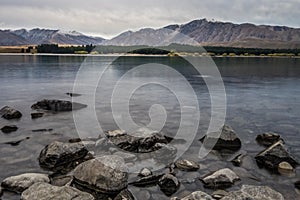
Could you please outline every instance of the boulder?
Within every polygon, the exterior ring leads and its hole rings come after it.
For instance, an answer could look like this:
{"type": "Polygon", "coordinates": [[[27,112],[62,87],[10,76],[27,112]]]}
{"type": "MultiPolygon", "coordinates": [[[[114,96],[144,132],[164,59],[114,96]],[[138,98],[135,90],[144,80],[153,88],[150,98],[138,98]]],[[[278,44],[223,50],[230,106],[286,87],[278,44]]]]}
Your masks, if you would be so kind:
{"type": "Polygon", "coordinates": [[[215,150],[227,150],[236,151],[240,149],[241,147],[241,140],[240,140],[235,132],[230,126],[224,125],[220,130],[221,133],[211,133],[207,135],[200,139],[200,140],[203,144],[205,148],[211,148],[215,150]],[[216,136],[219,135],[219,137],[216,136]]]}
{"type": "Polygon", "coordinates": [[[67,111],[69,111],[81,109],[87,107],[87,105],[79,103],[71,102],[72,101],[58,100],[51,100],[45,99],[43,100],[38,102],[32,105],[31,108],[37,110],[46,110],[58,112],[67,111]]]}
{"type": "Polygon", "coordinates": [[[270,132],[266,132],[268,133],[262,133],[264,134],[257,135],[256,140],[259,144],[263,146],[268,147],[277,142],[281,140],[283,140],[279,134],[270,132]]]}
{"type": "Polygon", "coordinates": [[[22,117],[22,113],[19,111],[11,107],[7,106],[6,106],[2,108],[1,107],[0,114],[3,118],[10,120],[11,119],[18,119],[22,117]]]}
{"type": "Polygon", "coordinates": [[[162,192],[168,196],[171,196],[173,194],[178,190],[180,186],[180,182],[178,180],[174,175],[170,174],[165,174],[159,179],[158,184],[162,192]]]}
{"type": "Polygon", "coordinates": [[[284,200],[284,199],[283,195],[267,186],[259,186],[247,185],[243,185],[241,189],[237,191],[233,191],[229,193],[230,194],[222,198],[222,200],[244,200],[248,199],[255,200],[284,200]]]}
{"type": "Polygon", "coordinates": [[[48,199],[55,200],[92,200],[96,199],[90,194],[85,192],[83,192],[75,188],[68,186],[59,187],[57,186],[53,186],[47,183],[36,183],[30,187],[22,193],[21,198],[23,200],[50,200],[48,199]]]}
{"type": "Polygon", "coordinates": [[[175,166],[179,169],[185,171],[197,171],[200,167],[200,165],[199,164],[195,162],[190,160],[182,159],[183,160],[178,160],[175,162],[175,166]]]}
{"type": "Polygon", "coordinates": [[[152,175],[141,177],[140,177],[136,180],[132,181],[130,184],[137,187],[145,187],[152,186],[158,184],[159,179],[164,175],[162,174],[152,174],[152,175]]]}
{"type": "Polygon", "coordinates": [[[85,156],[88,154],[88,150],[85,147],[81,142],[75,143],[66,143],[55,141],[45,147],[41,152],[39,158],[39,162],[40,166],[46,169],[54,171],[66,170],[69,168],[73,168],[76,163],[76,162],[80,162],[84,160],[85,156]]]}
{"type": "Polygon", "coordinates": [[[268,169],[277,171],[278,169],[279,164],[283,162],[288,162],[291,166],[296,167],[298,164],[298,162],[290,155],[288,151],[285,147],[282,141],[279,141],[277,142],[255,156],[257,163],[260,167],[264,167],[268,169]]]}
{"type": "Polygon", "coordinates": [[[236,181],[240,180],[240,179],[233,171],[228,168],[224,168],[224,169],[219,170],[210,175],[208,175],[201,179],[204,184],[204,187],[214,189],[224,189],[232,186],[236,181]]]}
{"type": "Polygon", "coordinates": [[[15,176],[9,177],[3,180],[1,184],[2,187],[7,190],[19,193],[23,192],[25,190],[35,183],[41,183],[39,182],[49,183],[50,181],[47,174],[29,173],[25,173],[27,174],[23,174],[15,176]]]}
{"type": "Polygon", "coordinates": [[[8,125],[1,128],[1,130],[2,132],[7,134],[13,132],[17,131],[18,129],[18,127],[14,125],[8,125]]]}
{"type": "Polygon", "coordinates": [[[123,159],[118,156],[112,155],[110,156],[106,156],[98,157],[94,159],[82,163],[76,167],[73,174],[74,178],[74,183],[76,187],[85,191],[90,191],[96,194],[100,193],[107,194],[116,194],[118,193],[127,187],[128,174],[127,172],[128,170],[123,159]]]}
{"type": "Polygon", "coordinates": [[[112,131],[108,131],[106,134],[110,141],[117,146],[122,149],[128,151],[138,153],[146,153],[154,151],[158,149],[158,147],[154,145],[160,143],[164,143],[164,144],[168,143],[168,142],[167,138],[160,133],[151,130],[146,128],[141,128],[136,131],[130,134],[127,134],[126,132],[119,130],[112,131]]]}
{"type": "Polygon", "coordinates": [[[70,184],[73,180],[73,176],[69,175],[63,175],[59,176],[51,177],[50,181],[51,185],[57,186],[61,186],[70,185],[70,184]]]}
{"type": "Polygon", "coordinates": [[[191,194],[180,199],[181,200],[213,200],[213,198],[208,194],[204,192],[200,191],[196,191],[192,193],[191,194]]]}
{"type": "Polygon", "coordinates": [[[43,117],[44,113],[40,112],[34,112],[36,113],[31,113],[31,118],[34,119],[43,117]]]}

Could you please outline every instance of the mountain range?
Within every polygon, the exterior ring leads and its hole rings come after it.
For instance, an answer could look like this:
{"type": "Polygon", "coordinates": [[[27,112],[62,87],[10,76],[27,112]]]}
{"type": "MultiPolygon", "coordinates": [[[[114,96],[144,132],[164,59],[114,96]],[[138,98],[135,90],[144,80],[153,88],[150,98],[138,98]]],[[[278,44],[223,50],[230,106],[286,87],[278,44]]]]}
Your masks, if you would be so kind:
{"type": "Polygon", "coordinates": [[[0,30],[0,45],[8,45],[12,46],[17,45],[57,44],[74,45],[83,45],[87,44],[104,45],[130,46],[137,45],[162,46],[173,43],[208,46],[223,46],[257,48],[300,48],[300,28],[292,28],[284,26],[256,25],[248,23],[241,24],[237,24],[226,22],[209,21],[205,19],[201,19],[199,20],[195,20],[185,24],[177,24],[169,25],[165,27],[157,29],[147,28],[141,29],[137,31],[127,31],[109,40],[99,37],[88,36],[75,31],[65,32],[59,30],[39,29],[38,28],[30,30],[21,29],[17,30],[0,30]]]}

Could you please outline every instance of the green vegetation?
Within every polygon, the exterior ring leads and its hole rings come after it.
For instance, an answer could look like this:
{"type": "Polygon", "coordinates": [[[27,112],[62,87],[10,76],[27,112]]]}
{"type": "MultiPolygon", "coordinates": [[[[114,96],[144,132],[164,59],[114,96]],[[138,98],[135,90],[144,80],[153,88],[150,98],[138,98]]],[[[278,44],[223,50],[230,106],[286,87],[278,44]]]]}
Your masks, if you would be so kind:
{"type": "Polygon", "coordinates": [[[91,52],[95,47],[96,46],[91,45],[73,46],[59,46],[56,44],[41,44],[43,45],[38,45],[36,48],[38,53],[53,53],[68,54],[79,53],[81,54],[86,53],[86,54],[91,52]]]}
{"type": "Polygon", "coordinates": [[[170,52],[170,51],[162,49],[156,48],[143,48],[141,49],[137,49],[129,52],[127,53],[138,54],[154,55],[166,55],[172,52],[170,52]]]}

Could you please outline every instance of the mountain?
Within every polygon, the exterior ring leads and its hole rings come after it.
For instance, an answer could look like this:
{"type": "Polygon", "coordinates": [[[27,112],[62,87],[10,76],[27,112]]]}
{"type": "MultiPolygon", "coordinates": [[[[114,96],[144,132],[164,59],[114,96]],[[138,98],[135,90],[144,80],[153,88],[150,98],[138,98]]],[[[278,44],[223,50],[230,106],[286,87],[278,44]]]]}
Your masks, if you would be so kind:
{"type": "Polygon", "coordinates": [[[258,48],[300,48],[300,28],[292,28],[280,26],[256,25],[247,23],[243,24],[235,24],[227,22],[217,22],[209,21],[205,19],[200,20],[195,20],[185,24],[179,25],[176,24],[167,26],[159,29],[144,29],[134,32],[126,32],[121,34],[110,40],[104,41],[104,44],[109,45],[121,45],[125,46],[138,45],[149,45],[151,46],[164,45],[175,43],[196,45],[219,46],[251,47],[258,48]]]}
{"type": "Polygon", "coordinates": [[[132,31],[127,31],[109,40],[106,40],[100,37],[91,37],[75,31],[65,32],[59,30],[39,29],[38,28],[30,30],[21,29],[12,31],[13,30],[0,30],[0,45],[24,45],[49,44],[84,45],[89,44],[99,45],[97,44],[106,45],[129,46],[137,45],[160,46],[165,46],[173,43],[208,46],[223,46],[251,48],[270,48],[274,49],[279,48],[300,48],[300,28],[292,28],[284,26],[255,25],[250,23],[238,24],[223,22],[209,21],[205,19],[201,19],[199,20],[195,20],[185,24],[175,24],[166,26],[158,29],[144,28],[134,32],[132,31]]]}
{"type": "Polygon", "coordinates": [[[87,36],[78,32],[74,31],[68,32],[64,32],[59,30],[41,29],[36,28],[31,30],[22,29],[16,30],[11,31],[11,30],[0,31],[0,45],[27,45],[50,44],[73,45],[101,44],[105,40],[100,37],[95,37],[87,36]]]}

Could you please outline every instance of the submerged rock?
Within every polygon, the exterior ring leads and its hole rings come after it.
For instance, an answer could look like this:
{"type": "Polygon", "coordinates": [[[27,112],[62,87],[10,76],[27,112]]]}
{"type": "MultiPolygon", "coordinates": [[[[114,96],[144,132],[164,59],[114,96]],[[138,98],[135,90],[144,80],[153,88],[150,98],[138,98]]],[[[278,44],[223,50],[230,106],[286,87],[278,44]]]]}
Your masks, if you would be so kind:
{"type": "Polygon", "coordinates": [[[261,134],[256,137],[256,141],[261,145],[266,146],[264,147],[268,147],[277,142],[281,140],[283,140],[279,134],[270,132],[265,133],[261,134]]]}
{"type": "Polygon", "coordinates": [[[152,186],[158,184],[159,179],[164,175],[162,174],[151,174],[153,175],[143,176],[145,177],[140,177],[136,180],[132,181],[130,184],[137,187],[145,187],[152,186]]]}
{"type": "Polygon", "coordinates": [[[159,179],[158,184],[162,192],[168,196],[170,196],[176,192],[179,188],[180,187],[180,183],[176,177],[174,175],[170,174],[165,174],[159,179]]]}
{"type": "Polygon", "coordinates": [[[233,171],[228,168],[224,168],[224,169],[219,170],[210,175],[205,176],[202,180],[203,184],[204,182],[204,187],[208,188],[217,189],[224,189],[232,186],[236,181],[240,180],[240,179],[233,171]]]}
{"type": "Polygon", "coordinates": [[[178,160],[175,162],[175,166],[179,169],[185,171],[197,171],[200,167],[201,166],[197,163],[193,161],[184,159],[182,160],[178,160]]]}
{"type": "Polygon", "coordinates": [[[281,162],[278,166],[278,172],[282,174],[289,174],[293,173],[294,169],[288,162],[281,162]]]}
{"type": "Polygon", "coordinates": [[[31,113],[31,118],[34,119],[35,119],[43,117],[44,113],[38,112],[36,113],[31,113]]]}
{"type": "Polygon", "coordinates": [[[79,103],[71,102],[72,101],[58,100],[51,100],[45,99],[36,103],[31,106],[32,109],[39,110],[39,109],[53,111],[58,112],[65,111],[69,111],[81,109],[87,107],[87,105],[79,103]]]}
{"type": "Polygon", "coordinates": [[[200,139],[200,140],[203,144],[205,148],[211,148],[215,150],[229,150],[236,151],[240,149],[241,147],[241,140],[240,140],[235,132],[230,126],[225,125],[220,129],[220,133],[211,133],[207,135],[200,139]],[[216,136],[220,135],[219,136],[219,137],[216,136]]]}
{"type": "Polygon", "coordinates": [[[96,199],[90,194],[85,192],[83,192],[75,188],[68,186],[59,187],[57,186],[53,186],[49,184],[45,183],[36,183],[23,192],[21,198],[23,200],[47,200],[51,199],[52,200],[92,200],[96,199]]]}
{"type": "Polygon", "coordinates": [[[139,173],[138,176],[143,177],[147,177],[152,175],[153,174],[151,170],[147,168],[142,168],[139,173]]]}
{"type": "Polygon", "coordinates": [[[3,180],[1,184],[2,187],[7,190],[19,193],[23,192],[25,190],[35,183],[41,183],[39,182],[49,183],[50,181],[47,174],[31,173],[25,173],[27,174],[23,174],[15,176],[9,177],[3,180]]]}
{"type": "Polygon", "coordinates": [[[244,154],[240,154],[238,155],[231,160],[231,164],[232,162],[234,166],[241,166],[243,158],[247,155],[244,154]]]}
{"type": "Polygon", "coordinates": [[[13,108],[8,106],[3,106],[5,107],[1,108],[0,113],[0,115],[4,118],[9,120],[12,119],[18,119],[22,117],[22,113],[19,111],[13,108]]]}
{"type": "Polygon", "coordinates": [[[30,137],[27,137],[19,140],[6,142],[3,144],[8,144],[12,146],[17,146],[22,142],[26,140],[30,139],[30,137]]]}
{"type": "Polygon", "coordinates": [[[281,141],[279,141],[277,142],[268,148],[261,152],[257,155],[255,157],[256,160],[258,165],[261,167],[265,167],[265,168],[277,171],[278,169],[279,164],[282,162],[288,162],[291,166],[296,167],[298,164],[298,162],[290,155],[288,151],[283,144],[283,142],[281,141]]]}
{"type": "Polygon", "coordinates": [[[65,94],[71,97],[76,97],[81,96],[81,94],[69,92],[65,93],[65,94]]]}
{"type": "Polygon", "coordinates": [[[135,199],[131,192],[127,189],[123,190],[113,199],[116,200],[133,200],[135,199]]]}
{"type": "Polygon", "coordinates": [[[216,199],[221,199],[229,194],[227,191],[223,190],[216,190],[218,191],[214,191],[212,195],[213,198],[216,199]]]}
{"type": "Polygon", "coordinates": [[[100,193],[109,194],[116,194],[127,187],[128,175],[124,160],[118,156],[113,155],[109,156],[104,156],[93,159],[80,164],[75,168],[74,173],[74,183],[76,187],[85,191],[90,191],[96,194],[100,193]]]}
{"type": "Polygon", "coordinates": [[[254,200],[284,200],[284,197],[278,192],[274,190],[267,186],[257,186],[247,185],[243,185],[241,189],[237,191],[233,191],[229,193],[230,194],[221,199],[224,200],[247,200],[245,199],[254,200]]]}
{"type": "Polygon", "coordinates": [[[39,163],[41,167],[54,171],[67,170],[70,166],[72,169],[72,165],[76,162],[79,162],[84,160],[85,156],[88,154],[88,150],[85,147],[81,142],[75,143],[64,143],[56,141],[55,141],[45,147],[41,152],[39,158],[39,163]]]}
{"type": "Polygon", "coordinates": [[[18,129],[19,128],[15,125],[8,125],[1,128],[1,130],[2,132],[7,134],[13,132],[17,131],[18,129]]]}
{"type": "Polygon", "coordinates": [[[296,188],[300,190],[300,179],[298,182],[297,180],[294,184],[296,188]]]}

